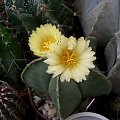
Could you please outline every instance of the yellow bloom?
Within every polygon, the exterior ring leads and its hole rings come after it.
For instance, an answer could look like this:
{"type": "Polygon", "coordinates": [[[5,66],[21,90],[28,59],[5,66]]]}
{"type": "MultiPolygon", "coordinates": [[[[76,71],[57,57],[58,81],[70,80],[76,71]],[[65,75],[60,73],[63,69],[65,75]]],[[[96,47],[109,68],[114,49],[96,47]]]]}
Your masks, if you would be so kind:
{"type": "Polygon", "coordinates": [[[65,81],[65,80],[69,82],[71,78],[77,82],[81,82],[82,80],[86,80],[86,74],[87,76],[90,72],[89,68],[90,69],[95,67],[93,63],[93,61],[97,58],[93,55],[95,54],[94,50],[93,52],[90,46],[89,48],[89,42],[91,41],[85,41],[83,37],[79,38],[78,41],[73,37],[67,38],[63,36],[61,36],[61,40],[59,44],[54,48],[54,52],[47,54],[47,58],[44,62],[48,64],[49,64],[47,71],[47,73],[52,74],[53,74],[53,78],[59,75],[60,75],[60,78],[61,82],[65,81]]]}
{"type": "Polygon", "coordinates": [[[59,41],[61,33],[60,32],[56,27],[54,24],[53,26],[50,24],[45,24],[44,26],[42,25],[41,24],[40,28],[36,28],[36,31],[33,31],[29,38],[29,42],[30,50],[33,51],[34,54],[41,57],[45,57],[47,53],[51,52],[51,51],[53,47],[53,45],[54,45],[59,41]]]}

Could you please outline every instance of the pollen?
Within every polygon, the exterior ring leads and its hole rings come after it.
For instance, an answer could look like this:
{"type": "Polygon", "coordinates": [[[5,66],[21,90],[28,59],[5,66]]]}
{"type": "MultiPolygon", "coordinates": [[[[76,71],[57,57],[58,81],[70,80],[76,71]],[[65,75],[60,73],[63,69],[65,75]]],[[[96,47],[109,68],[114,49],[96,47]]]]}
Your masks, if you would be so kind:
{"type": "Polygon", "coordinates": [[[61,34],[61,33],[58,28],[55,27],[57,26],[50,24],[46,24],[44,25],[39,26],[41,27],[37,27],[35,31],[33,31],[29,38],[29,44],[28,42],[31,52],[32,50],[34,54],[40,57],[46,58],[46,54],[47,54],[52,51],[54,47],[52,46],[56,45],[60,38],[61,34]]]}
{"type": "Polygon", "coordinates": [[[63,53],[61,56],[61,61],[64,66],[71,68],[75,66],[78,62],[77,56],[75,52],[73,51],[67,50],[64,52],[63,53]]]}
{"type": "Polygon", "coordinates": [[[43,51],[47,51],[46,52],[50,50],[50,45],[56,41],[53,39],[49,39],[51,40],[48,40],[44,42],[43,43],[41,46],[41,50],[43,51]]]}

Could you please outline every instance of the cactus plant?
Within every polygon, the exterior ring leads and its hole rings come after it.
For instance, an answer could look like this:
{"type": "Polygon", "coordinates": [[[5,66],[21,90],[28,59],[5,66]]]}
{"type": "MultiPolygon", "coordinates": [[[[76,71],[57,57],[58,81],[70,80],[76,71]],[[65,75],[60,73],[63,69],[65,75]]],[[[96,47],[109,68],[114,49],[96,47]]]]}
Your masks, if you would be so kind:
{"type": "MultiPolygon", "coordinates": [[[[34,89],[34,91],[38,94],[42,92],[50,96],[54,103],[58,114],[61,119],[64,119],[70,115],[75,109],[81,105],[82,101],[88,97],[93,97],[111,93],[111,85],[107,78],[96,68],[90,70],[90,74],[86,73],[85,76],[79,72],[80,75],[77,74],[76,81],[72,78],[73,79],[68,79],[69,83],[65,81],[63,82],[60,81],[60,76],[53,78],[51,74],[46,73],[48,65],[43,62],[43,59],[36,59],[26,66],[22,73],[21,77],[24,83],[34,89]],[[78,84],[78,76],[83,77],[78,84]],[[81,81],[87,77],[87,81],[81,81]]],[[[62,27],[61,32],[67,35],[69,31],[73,26],[73,20],[74,12],[69,8],[65,4],[64,0],[5,0],[5,9],[10,20],[17,31],[21,31],[26,29],[29,33],[37,27],[38,27],[42,24],[49,23],[53,24],[60,28],[62,27]]],[[[100,49],[104,48],[107,43],[114,34],[119,28],[118,21],[119,21],[118,0],[115,2],[108,0],[96,0],[92,1],[84,0],[77,0],[75,4],[77,9],[81,14],[80,20],[86,37],[93,36],[97,38],[90,41],[94,42],[89,46],[92,46],[95,51],[96,49],[96,39],[97,41],[97,49],[100,48],[100,49]],[[111,21],[108,21],[109,17],[113,17],[111,21]]],[[[15,54],[14,49],[13,41],[10,47],[4,48],[6,38],[2,41],[1,47],[3,52],[6,51],[5,55],[1,53],[1,66],[0,71],[2,76],[3,72],[6,76],[6,69],[8,69],[7,74],[16,80],[17,79],[16,74],[17,74],[16,63],[14,63],[14,60],[17,59],[22,55],[19,54],[18,56],[17,49],[19,48],[15,48],[15,54]],[[14,53],[15,58],[10,54],[14,53]],[[7,61],[9,58],[10,62],[7,61]],[[11,62],[13,60],[13,65],[11,62]],[[3,66],[5,69],[4,71],[3,66]]],[[[111,57],[107,54],[106,58],[108,59],[109,73],[109,79],[111,79],[110,73],[112,76],[117,67],[113,67],[114,63],[118,60],[116,59],[117,53],[115,48],[114,50],[114,44],[116,47],[117,43],[109,45],[113,46],[114,51],[112,60],[108,58],[111,57]]],[[[73,59],[75,56],[73,51],[73,54],[69,56],[67,50],[66,52],[69,58],[65,63],[72,61],[74,63],[73,59]]],[[[50,41],[48,38],[48,42],[44,41],[45,45],[42,47],[49,47],[50,41]]],[[[69,40],[73,40],[73,44],[67,49],[71,50],[75,45],[74,39],[69,40]]],[[[89,66],[93,67],[92,63],[89,65],[86,63],[89,66]]],[[[1,40],[5,37],[1,36],[1,40]]],[[[89,43],[87,43],[86,46],[87,47],[89,43]]],[[[36,31],[33,31],[33,35],[34,33],[36,31]]],[[[88,56],[92,54],[91,52],[88,56]]],[[[62,61],[66,60],[66,58],[62,61]]],[[[83,69],[83,71],[87,68],[83,69]]],[[[68,76],[67,75],[66,80],[68,76]]]]}
{"type": "Polygon", "coordinates": [[[22,75],[21,75],[23,82],[24,82],[29,86],[33,88],[37,93],[41,92],[46,93],[50,96],[55,104],[58,114],[60,118],[65,118],[68,116],[79,106],[83,99],[89,96],[97,96],[109,93],[111,89],[111,85],[110,83],[104,75],[97,70],[91,70],[91,74],[88,76],[87,81],[84,81],[80,83],[79,84],[74,81],[68,82],[70,83],[64,82],[60,82],[59,77],[54,78],[50,78],[53,76],[47,74],[46,72],[47,66],[43,61],[42,59],[38,59],[36,60],[35,60],[26,66],[26,67],[23,71],[22,75]]]}
{"type": "Polygon", "coordinates": [[[89,36],[91,35],[96,37],[97,39],[97,45],[99,48],[104,47],[105,47],[108,42],[110,41],[111,37],[113,37],[115,32],[119,31],[119,0],[90,0],[92,1],[86,0],[76,0],[75,3],[75,7],[77,11],[81,14],[80,17],[80,19],[85,36],[89,36]]]}
{"type": "Polygon", "coordinates": [[[5,4],[6,10],[7,12],[9,17],[13,16],[17,16],[22,22],[23,26],[25,26],[28,31],[31,31],[37,27],[41,25],[40,24],[50,23],[58,25],[58,24],[64,27],[63,31],[64,30],[70,29],[73,23],[73,16],[74,14],[72,10],[70,9],[65,5],[63,0],[30,0],[13,0],[15,1],[9,0],[5,0],[5,4]],[[57,8],[56,6],[57,3],[57,8]]]}
{"type": "Polygon", "coordinates": [[[120,76],[119,74],[120,70],[119,66],[120,68],[120,32],[119,30],[116,34],[115,32],[115,35],[111,40],[106,47],[105,52],[106,59],[108,68],[108,77],[111,82],[112,82],[113,88],[113,92],[117,93],[116,94],[120,95],[120,91],[119,87],[120,89],[120,83],[119,85],[120,81],[120,76]]]}
{"type": "MultiPolygon", "coordinates": [[[[105,57],[108,69],[108,79],[112,82],[113,88],[113,90],[112,91],[119,95],[120,95],[120,88],[119,84],[120,80],[119,72],[120,58],[120,33],[119,28],[120,30],[119,21],[119,0],[114,0],[116,1],[110,0],[94,0],[90,1],[86,0],[76,0],[75,2],[75,6],[76,10],[80,12],[81,16],[79,17],[82,25],[85,36],[87,36],[92,35],[96,37],[97,41],[97,49],[102,49],[103,52],[104,50],[105,55],[105,57]],[[104,47],[105,48],[105,52],[104,49],[104,47]]],[[[99,51],[96,52],[99,54],[99,51]]],[[[103,54],[102,57],[104,57],[103,54]]]]}
{"type": "Polygon", "coordinates": [[[39,93],[40,92],[47,93],[48,95],[48,90],[49,82],[51,78],[51,75],[50,75],[46,73],[47,67],[47,66],[44,62],[43,64],[43,60],[41,59],[37,59],[33,61],[26,66],[22,73],[22,78],[24,82],[25,83],[30,86],[39,93]],[[32,74],[30,76],[30,73],[34,73],[32,74]],[[43,83],[45,84],[40,84],[43,83]],[[40,79],[41,78],[43,79],[40,79]]]}
{"type": "Polygon", "coordinates": [[[20,70],[24,63],[24,61],[23,57],[22,52],[18,43],[16,39],[14,38],[13,37],[10,31],[5,28],[5,26],[3,26],[0,22],[0,52],[1,50],[0,55],[0,73],[2,73],[0,77],[1,77],[5,80],[9,82],[10,84],[14,85],[18,85],[18,76],[17,76],[20,70]],[[10,82],[11,81],[13,82],[10,82]]]}
{"type": "Polygon", "coordinates": [[[105,61],[103,60],[106,60],[107,66],[108,67],[104,69],[108,78],[112,84],[112,97],[109,98],[112,102],[110,106],[113,106],[110,108],[114,111],[119,111],[120,95],[120,74],[119,76],[120,70],[120,23],[119,11],[120,9],[119,3],[120,1],[118,0],[90,0],[92,1],[86,0],[75,0],[75,7],[77,11],[81,14],[79,18],[82,25],[83,30],[86,36],[92,35],[96,37],[97,43],[97,52],[98,61],[99,66],[101,61],[101,68],[103,68],[105,64],[105,61]]]}
{"type": "Polygon", "coordinates": [[[0,81],[0,120],[23,120],[23,119],[25,116],[25,111],[23,101],[21,101],[21,100],[17,95],[15,91],[9,86],[8,85],[8,84],[2,81],[0,81]]]}

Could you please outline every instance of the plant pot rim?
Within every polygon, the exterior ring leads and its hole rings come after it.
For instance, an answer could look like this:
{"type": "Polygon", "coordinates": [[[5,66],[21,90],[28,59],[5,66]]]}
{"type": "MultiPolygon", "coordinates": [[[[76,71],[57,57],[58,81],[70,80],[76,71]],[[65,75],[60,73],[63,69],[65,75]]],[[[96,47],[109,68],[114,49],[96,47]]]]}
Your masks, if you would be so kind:
{"type": "MultiPolygon", "coordinates": [[[[105,117],[99,114],[90,112],[82,112],[80,113],[74,114],[65,119],[68,120],[74,120],[75,118],[86,117],[91,117],[98,118],[98,120],[110,120],[105,117]]],[[[81,120],[82,120],[82,119],[81,118],[81,120]]],[[[90,120],[90,119],[89,118],[89,120],[90,120]]],[[[91,120],[92,120],[92,119],[91,118],[91,120]]]]}

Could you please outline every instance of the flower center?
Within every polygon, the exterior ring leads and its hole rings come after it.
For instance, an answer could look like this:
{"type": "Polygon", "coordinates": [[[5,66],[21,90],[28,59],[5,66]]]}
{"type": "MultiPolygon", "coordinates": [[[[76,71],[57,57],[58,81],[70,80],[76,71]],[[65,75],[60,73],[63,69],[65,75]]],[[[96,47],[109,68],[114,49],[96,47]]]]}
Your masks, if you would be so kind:
{"type": "Polygon", "coordinates": [[[71,68],[75,66],[78,62],[77,56],[74,51],[66,50],[67,51],[63,52],[61,59],[62,63],[63,64],[67,67],[70,67],[71,68]]]}
{"type": "Polygon", "coordinates": [[[50,39],[43,42],[41,49],[43,51],[49,51],[50,49],[50,45],[54,42],[56,41],[52,38],[50,38],[50,39]]]}

